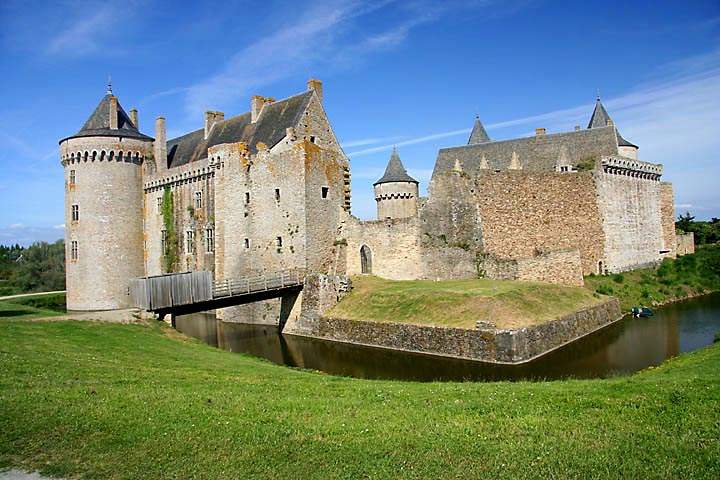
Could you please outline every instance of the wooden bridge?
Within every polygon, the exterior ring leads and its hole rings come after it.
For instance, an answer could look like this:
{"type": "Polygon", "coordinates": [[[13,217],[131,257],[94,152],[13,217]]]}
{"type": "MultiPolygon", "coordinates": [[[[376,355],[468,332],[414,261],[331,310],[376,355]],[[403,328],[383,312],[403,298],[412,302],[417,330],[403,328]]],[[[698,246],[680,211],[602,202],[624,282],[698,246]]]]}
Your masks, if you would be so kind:
{"type": "Polygon", "coordinates": [[[162,317],[166,314],[180,315],[244,304],[288,295],[298,292],[302,289],[305,276],[304,270],[285,270],[265,274],[229,279],[213,282],[211,272],[205,271],[176,273],[133,279],[130,284],[130,294],[134,305],[139,308],[157,313],[162,317]]]}

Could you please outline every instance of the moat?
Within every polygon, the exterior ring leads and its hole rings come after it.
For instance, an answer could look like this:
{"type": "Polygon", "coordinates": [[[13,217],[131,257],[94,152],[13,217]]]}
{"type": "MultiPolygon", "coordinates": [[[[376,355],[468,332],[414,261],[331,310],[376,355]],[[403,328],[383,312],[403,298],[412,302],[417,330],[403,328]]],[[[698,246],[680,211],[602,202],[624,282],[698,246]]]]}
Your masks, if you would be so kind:
{"type": "Polygon", "coordinates": [[[251,354],[279,364],[322,371],[331,374],[361,378],[424,381],[479,381],[578,378],[601,378],[631,373],[658,364],[676,355],[704,347],[712,343],[715,333],[720,331],[720,292],[662,307],[655,312],[655,316],[647,318],[625,318],[605,328],[528,363],[517,365],[499,365],[353,345],[280,334],[276,327],[219,322],[212,314],[206,313],[177,317],[177,329],[214,346],[234,352],[251,354]]]}

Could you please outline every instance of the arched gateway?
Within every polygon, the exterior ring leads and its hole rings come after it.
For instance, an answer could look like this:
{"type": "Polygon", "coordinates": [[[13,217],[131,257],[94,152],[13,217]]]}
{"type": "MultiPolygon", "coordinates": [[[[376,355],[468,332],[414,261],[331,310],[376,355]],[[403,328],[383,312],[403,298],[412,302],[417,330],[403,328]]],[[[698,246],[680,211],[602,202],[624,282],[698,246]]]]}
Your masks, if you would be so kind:
{"type": "Polygon", "coordinates": [[[370,249],[367,245],[363,245],[360,250],[361,268],[361,274],[372,274],[372,254],[370,249]]]}

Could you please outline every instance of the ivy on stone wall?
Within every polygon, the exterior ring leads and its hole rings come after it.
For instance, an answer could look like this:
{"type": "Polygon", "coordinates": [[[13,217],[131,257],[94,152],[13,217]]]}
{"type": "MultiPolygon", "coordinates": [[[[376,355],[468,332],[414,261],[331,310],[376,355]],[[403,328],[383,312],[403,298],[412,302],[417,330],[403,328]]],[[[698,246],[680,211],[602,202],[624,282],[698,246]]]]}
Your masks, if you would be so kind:
{"type": "Polygon", "coordinates": [[[163,254],[163,270],[167,273],[172,272],[178,260],[178,254],[177,235],[175,230],[173,194],[170,188],[165,188],[162,201],[162,209],[163,227],[165,232],[165,248],[163,254]]]}

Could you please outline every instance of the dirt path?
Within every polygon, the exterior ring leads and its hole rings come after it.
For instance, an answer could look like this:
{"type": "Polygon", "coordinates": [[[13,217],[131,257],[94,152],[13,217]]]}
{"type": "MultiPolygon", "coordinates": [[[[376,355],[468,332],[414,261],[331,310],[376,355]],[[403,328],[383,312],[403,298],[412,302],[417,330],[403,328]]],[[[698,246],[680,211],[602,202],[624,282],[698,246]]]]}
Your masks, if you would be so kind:
{"type": "Polygon", "coordinates": [[[61,291],[39,292],[35,293],[15,294],[17,295],[4,296],[0,297],[0,301],[26,297],[37,296],[49,295],[53,294],[66,293],[66,290],[61,291]]]}

